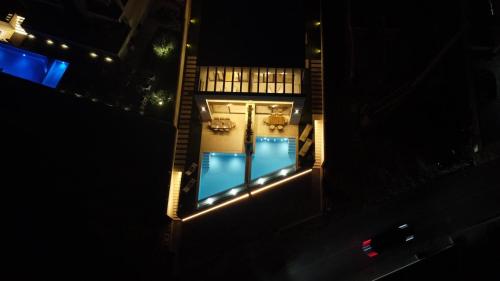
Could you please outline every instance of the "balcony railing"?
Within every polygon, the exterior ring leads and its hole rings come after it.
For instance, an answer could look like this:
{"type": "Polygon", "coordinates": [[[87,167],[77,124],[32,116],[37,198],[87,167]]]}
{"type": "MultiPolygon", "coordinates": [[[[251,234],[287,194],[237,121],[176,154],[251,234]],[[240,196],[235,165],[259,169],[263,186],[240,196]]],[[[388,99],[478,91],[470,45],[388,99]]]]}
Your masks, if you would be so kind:
{"type": "Polygon", "coordinates": [[[214,92],[237,93],[279,94],[302,94],[302,83],[304,74],[302,69],[298,68],[280,68],[258,67],[241,67],[219,66],[201,66],[199,70],[198,87],[198,92],[214,92]]]}

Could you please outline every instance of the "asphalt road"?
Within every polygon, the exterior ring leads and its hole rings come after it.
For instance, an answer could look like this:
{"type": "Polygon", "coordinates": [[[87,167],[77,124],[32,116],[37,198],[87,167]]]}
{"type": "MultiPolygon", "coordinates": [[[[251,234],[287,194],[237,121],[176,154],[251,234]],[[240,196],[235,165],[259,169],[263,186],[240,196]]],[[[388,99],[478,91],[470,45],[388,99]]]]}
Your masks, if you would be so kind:
{"type": "Polygon", "coordinates": [[[448,236],[477,223],[500,212],[500,192],[498,188],[500,184],[500,161],[496,160],[478,167],[472,167],[441,179],[417,189],[399,200],[387,203],[379,207],[353,213],[340,219],[321,219],[282,233],[278,233],[269,239],[265,239],[227,251],[224,256],[207,262],[208,270],[201,269],[191,275],[198,280],[209,280],[214,277],[235,278],[240,280],[372,280],[417,260],[415,254],[436,251],[448,245],[448,236]],[[361,249],[361,242],[392,225],[403,221],[408,222],[414,226],[417,238],[413,247],[389,252],[373,259],[363,256],[361,249]]]}

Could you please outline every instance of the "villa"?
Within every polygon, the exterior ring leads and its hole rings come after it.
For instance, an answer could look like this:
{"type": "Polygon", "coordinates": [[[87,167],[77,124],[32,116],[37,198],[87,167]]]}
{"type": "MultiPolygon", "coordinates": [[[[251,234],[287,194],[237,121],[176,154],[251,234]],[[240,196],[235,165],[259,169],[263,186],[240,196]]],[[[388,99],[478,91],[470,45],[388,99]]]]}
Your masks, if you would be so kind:
{"type": "Polygon", "coordinates": [[[314,2],[300,1],[278,1],[267,5],[265,12],[260,8],[263,1],[243,1],[239,3],[233,14],[221,13],[223,6],[232,3],[226,0],[208,1],[191,0],[186,2],[182,55],[174,125],[177,129],[177,134],[167,209],[167,215],[176,222],[185,222],[212,215],[219,209],[231,205],[237,208],[238,203],[252,199],[253,195],[276,188],[286,189],[296,179],[309,176],[311,185],[321,185],[323,157],[323,80],[319,9],[314,2]],[[292,8],[288,7],[286,13],[281,10],[283,5],[296,5],[292,8]]]}

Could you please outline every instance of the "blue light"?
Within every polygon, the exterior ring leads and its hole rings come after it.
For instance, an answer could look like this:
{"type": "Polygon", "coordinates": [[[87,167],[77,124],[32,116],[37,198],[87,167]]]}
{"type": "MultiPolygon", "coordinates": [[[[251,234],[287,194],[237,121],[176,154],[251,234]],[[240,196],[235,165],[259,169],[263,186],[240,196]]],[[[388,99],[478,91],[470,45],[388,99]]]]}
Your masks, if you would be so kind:
{"type": "Polygon", "coordinates": [[[26,54],[24,53],[21,55],[24,57],[26,57],[26,54]]]}

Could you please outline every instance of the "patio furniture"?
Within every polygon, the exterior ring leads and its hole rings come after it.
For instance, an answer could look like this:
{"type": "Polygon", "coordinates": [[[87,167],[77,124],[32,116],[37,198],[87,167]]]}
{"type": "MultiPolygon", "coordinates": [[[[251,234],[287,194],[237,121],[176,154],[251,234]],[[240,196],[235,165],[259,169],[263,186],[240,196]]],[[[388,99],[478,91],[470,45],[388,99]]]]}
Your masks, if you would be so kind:
{"type": "Polygon", "coordinates": [[[307,124],[305,128],[299,138],[300,141],[305,142],[309,135],[312,129],[313,128],[311,124],[307,124]]]}
{"type": "Polygon", "coordinates": [[[209,124],[209,128],[215,131],[222,131],[229,132],[230,130],[231,129],[235,127],[235,123],[228,118],[214,118],[214,120],[213,121],[209,121],[208,126],[209,124]]]}
{"type": "Polygon", "coordinates": [[[277,128],[280,132],[281,131],[284,129],[284,126],[282,125],[278,125],[277,128]]]}
{"type": "Polygon", "coordinates": [[[269,125],[269,128],[270,130],[274,130],[275,129],[275,125],[269,125]]]}
{"type": "Polygon", "coordinates": [[[299,155],[303,157],[306,155],[311,146],[313,142],[312,139],[308,138],[307,139],[303,145],[302,146],[299,152],[299,155]]]}
{"type": "Polygon", "coordinates": [[[195,184],[196,182],[197,181],[193,178],[191,178],[188,182],[182,189],[183,192],[188,193],[195,184]]]}
{"type": "Polygon", "coordinates": [[[188,176],[192,175],[195,172],[197,167],[198,167],[197,163],[193,162],[188,169],[189,170],[187,170],[183,173],[187,176],[188,176]]]}

